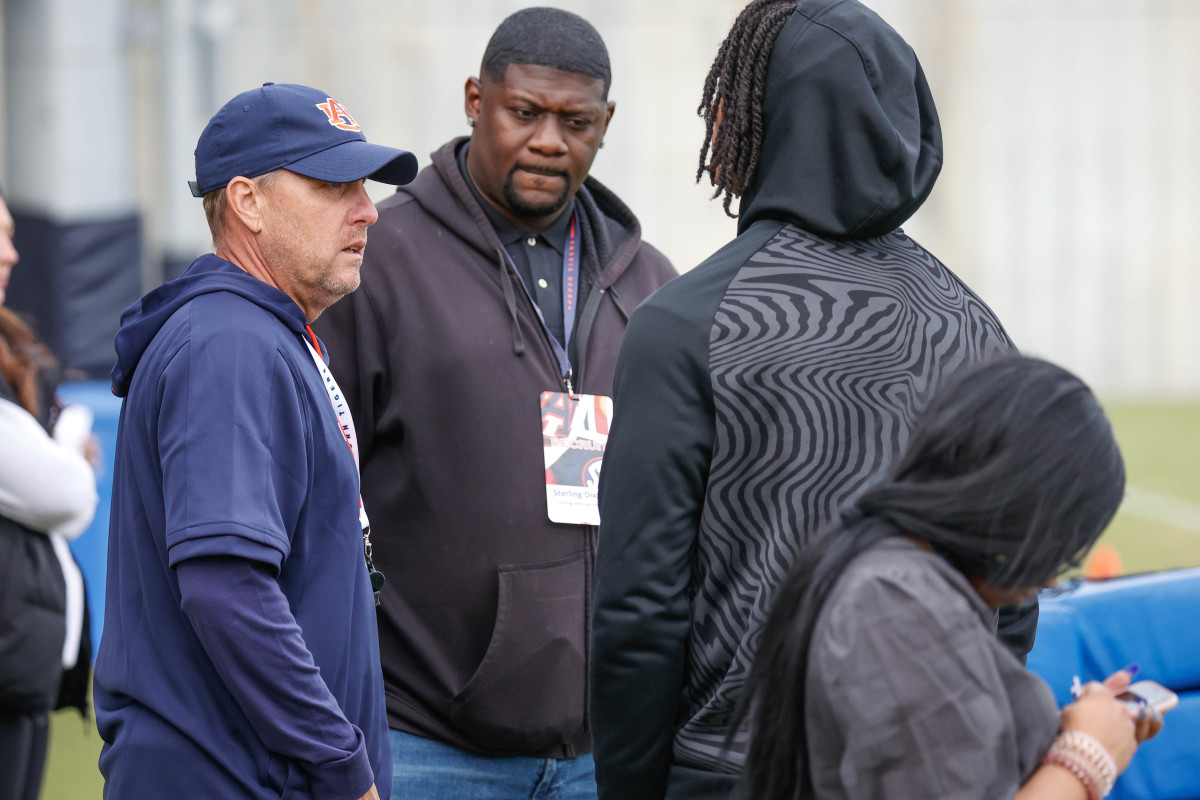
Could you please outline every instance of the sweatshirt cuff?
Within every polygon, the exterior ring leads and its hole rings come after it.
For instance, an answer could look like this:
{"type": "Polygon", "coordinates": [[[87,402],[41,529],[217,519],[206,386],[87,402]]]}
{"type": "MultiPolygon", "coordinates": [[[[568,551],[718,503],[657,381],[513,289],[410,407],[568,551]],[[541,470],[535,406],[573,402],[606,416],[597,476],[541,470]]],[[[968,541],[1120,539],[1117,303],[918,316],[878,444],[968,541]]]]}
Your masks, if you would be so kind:
{"type": "Polygon", "coordinates": [[[367,793],[374,781],[374,774],[367,754],[364,737],[359,727],[351,725],[356,739],[356,746],[354,751],[342,759],[318,765],[310,765],[306,767],[310,778],[313,800],[357,800],[367,793]]]}

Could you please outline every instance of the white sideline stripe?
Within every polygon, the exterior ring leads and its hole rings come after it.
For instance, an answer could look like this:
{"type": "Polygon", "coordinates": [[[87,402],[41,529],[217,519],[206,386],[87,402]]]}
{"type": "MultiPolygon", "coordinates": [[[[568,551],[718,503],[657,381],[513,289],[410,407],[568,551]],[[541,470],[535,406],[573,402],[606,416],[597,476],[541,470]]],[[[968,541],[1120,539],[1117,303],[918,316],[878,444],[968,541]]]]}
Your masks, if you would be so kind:
{"type": "Polygon", "coordinates": [[[1129,486],[1126,490],[1126,495],[1118,513],[1168,525],[1179,530],[1200,535],[1200,504],[1178,498],[1174,496],[1137,487],[1129,486]]]}

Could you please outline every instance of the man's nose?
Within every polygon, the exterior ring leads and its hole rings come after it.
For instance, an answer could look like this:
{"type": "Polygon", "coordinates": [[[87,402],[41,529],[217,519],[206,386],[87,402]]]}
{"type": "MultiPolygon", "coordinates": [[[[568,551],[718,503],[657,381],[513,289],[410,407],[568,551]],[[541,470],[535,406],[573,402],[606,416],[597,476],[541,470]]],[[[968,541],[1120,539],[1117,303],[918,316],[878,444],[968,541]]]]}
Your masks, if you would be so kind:
{"type": "Polygon", "coordinates": [[[355,214],[354,223],[370,226],[376,222],[378,218],[378,212],[370,198],[365,187],[365,181],[359,182],[355,190],[356,196],[355,198],[356,202],[354,208],[355,214]]]}
{"type": "Polygon", "coordinates": [[[568,150],[567,143],[563,135],[562,127],[556,115],[552,114],[545,114],[539,122],[529,143],[529,148],[541,154],[553,156],[565,154],[568,150]]]}

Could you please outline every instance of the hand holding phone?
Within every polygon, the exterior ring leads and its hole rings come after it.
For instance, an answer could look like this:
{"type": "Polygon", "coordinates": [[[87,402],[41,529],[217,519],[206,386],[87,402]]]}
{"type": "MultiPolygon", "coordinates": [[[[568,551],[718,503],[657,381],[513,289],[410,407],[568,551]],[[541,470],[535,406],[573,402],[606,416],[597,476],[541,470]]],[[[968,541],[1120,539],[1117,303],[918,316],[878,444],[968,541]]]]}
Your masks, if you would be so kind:
{"type": "MultiPolygon", "coordinates": [[[[1139,670],[1135,664],[1111,675],[1100,685],[1111,693],[1109,697],[1118,701],[1118,708],[1124,708],[1134,723],[1134,738],[1138,744],[1158,735],[1163,725],[1163,713],[1175,707],[1179,699],[1175,693],[1153,681],[1130,682],[1131,678],[1139,670]]],[[[1071,692],[1077,703],[1084,698],[1092,684],[1085,687],[1077,675],[1073,681],[1071,692]]],[[[1064,725],[1067,721],[1066,715],[1073,706],[1069,705],[1064,711],[1064,725]]],[[[1109,750],[1115,756],[1117,751],[1109,750]]]]}
{"type": "Polygon", "coordinates": [[[1148,680],[1143,680],[1131,684],[1116,695],[1118,700],[1122,701],[1129,709],[1137,714],[1138,719],[1145,715],[1147,708],[1154,708],[1160,715],[1178,706],[1179,699],[1177,694],[1156,682],[1148,680]]]}

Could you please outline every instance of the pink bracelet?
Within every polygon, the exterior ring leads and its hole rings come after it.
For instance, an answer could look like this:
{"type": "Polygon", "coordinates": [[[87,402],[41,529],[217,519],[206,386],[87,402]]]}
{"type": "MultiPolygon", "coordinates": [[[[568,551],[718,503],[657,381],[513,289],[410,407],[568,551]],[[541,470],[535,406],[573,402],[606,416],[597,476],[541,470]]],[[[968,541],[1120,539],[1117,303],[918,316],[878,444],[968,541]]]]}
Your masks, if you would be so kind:
{"type": "Polygon", "coordinates": [[[1056,765],[1068,770],[1080,780],[1088,794],[1089,800],[1101,800],[1111,792],[1118,773],[1115,762],[1105,747],[1093,737],[1080,731],[1067,731],[1056,737],[1042,762],[1056,765]]]}
{"type": "Polygon", "coordinates": [[[1043,760],[1043,764],[1049,764],[1061,767],[1072,773],[1080,782],[1087,792],[1088,800],[1102,800],[1106,795],[1102,792],[1100,787],[1085,765],[1072,757],[1061,752],[1049,751],[1043,760]]]}
{"type": "Polygon", "coordinates": [[[1098,770],[1102,784],[1105,788],[1104,796],[1110,792],[1119,773],[1115,762],[1108,750],[1097,740],[1090,735],[1078,730],[1065,731],[1059,738],[1063,740],[1067,747],[1081,754],[1098,770]]]}

